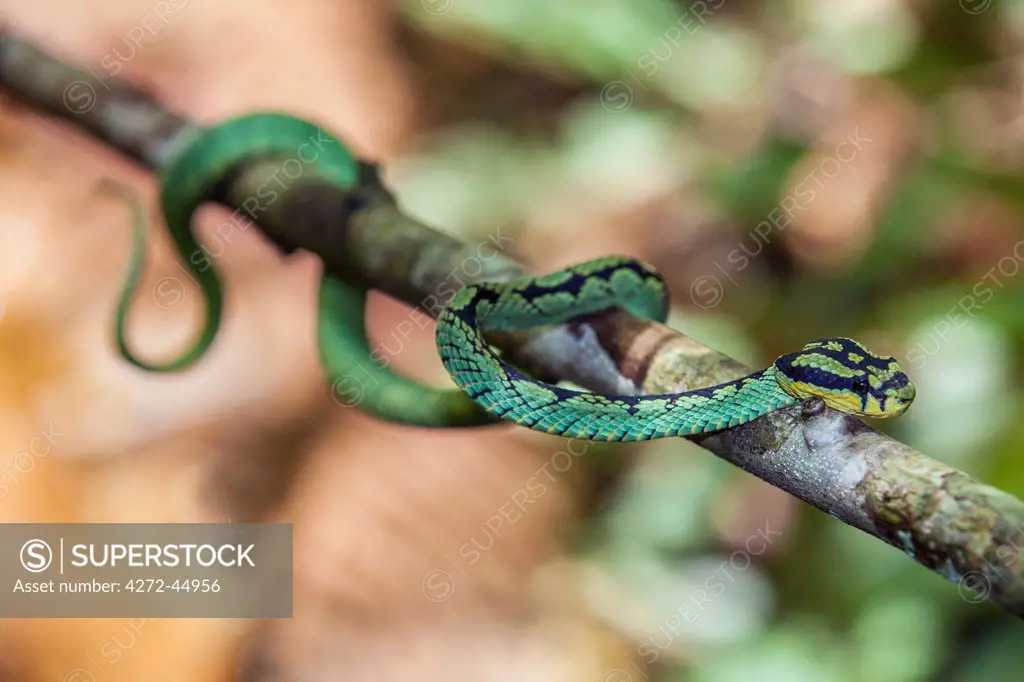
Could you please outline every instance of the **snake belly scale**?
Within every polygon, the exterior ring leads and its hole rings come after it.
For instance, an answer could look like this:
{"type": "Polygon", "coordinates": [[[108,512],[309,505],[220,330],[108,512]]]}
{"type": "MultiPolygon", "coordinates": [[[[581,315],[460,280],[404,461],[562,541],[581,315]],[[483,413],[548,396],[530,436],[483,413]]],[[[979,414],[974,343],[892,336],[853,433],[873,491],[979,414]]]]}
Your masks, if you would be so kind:
{"type": "Polygon", "coordinates": [[[854,415],[887,418],[903,414],[915,397],[915,386],[893,357],[875,354],[860,342],[843,337],[807,343],[801,351],[780,356],[772,365],[733,381],[681,393],[643,396],[598,394],[560,387],[533,379],[503,361],[480,334],[485,331],[509,331],[565,321],[618,306],[638,316],[664,323],[668,314],[668,297],[663,279],[651,266],[632,258],[609,255],[545,275],[506,282],[469,285],[459,290],[437,319],[436,342],[444,366],[456,384],[489,414],[537,431],[596,441],[637,441],[702,434],[742,425],[770,412],[817,397],[831,407],[854,415]]]}

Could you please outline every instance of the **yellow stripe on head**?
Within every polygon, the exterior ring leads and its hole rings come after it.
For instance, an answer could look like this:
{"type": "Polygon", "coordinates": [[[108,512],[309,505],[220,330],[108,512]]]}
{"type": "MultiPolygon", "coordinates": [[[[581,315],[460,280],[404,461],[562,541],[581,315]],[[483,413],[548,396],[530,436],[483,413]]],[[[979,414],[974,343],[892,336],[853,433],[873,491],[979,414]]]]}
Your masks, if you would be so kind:
{"type": "Polygon", "coordinates": [[[879,356],[855,340],[842,338],[810,342],[801,351],[781,356],[774,363],[777,381],[784,392],[799,400],[818,398],[834,409],[857,415],[886,418],[902,414],[914,399],[916,390],[909,378],[891,356],[879,356]]]}
{"type": "Polygon", "coordinates": [[[854,377],[865,373],[862,370],[854,368],[835,359],[829,356],[818,353],[810,352],[804,353],[794,359],[792,363],[794,367],[812,367],[840,377],[854,377]]]}

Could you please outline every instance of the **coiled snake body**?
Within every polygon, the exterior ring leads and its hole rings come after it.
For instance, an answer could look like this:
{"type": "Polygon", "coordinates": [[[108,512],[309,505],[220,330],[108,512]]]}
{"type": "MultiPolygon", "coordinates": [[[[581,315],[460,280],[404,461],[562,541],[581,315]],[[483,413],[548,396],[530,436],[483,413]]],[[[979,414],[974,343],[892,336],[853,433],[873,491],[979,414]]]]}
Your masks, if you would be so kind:
{"type": "MultiPolygon", "coordinates": [[[[364,325],[365,287],[327,273],[322,279],[318,307],[318,345],[329,380],[350,378],[360,384],[359,408],[382,419],[416,426],[471,426],[503,420],[544,432],[592,440],[633,441],[699,434],[741,425],[769,412],[818,396],[833,408],[861,416],[890,417],[903,413],[915,396],[914,385],[892,357],[877,355],[855,340],[840,338],[809,343],[800,352],[783,355],[768,367],[737,380],[684,393],[642,396],[597,394],[563,388],[534,379],[501,360],[480,334],[487,330],[513,330],[560,322],[617,306],[662,323],[668,315],[668,298],[663,280],[650,266],[631,258],[606,256],[549,274],[505,283],[472,284],[459,290],[437,318],[436,342],[442,363],[460,390],[435,389],[395,374],[372,359],[364,325]]],[[[221,282],[207,255],[196,259],[202,250],[191,230],[191,216],[221,182],[244,162],[266,156],[299,157],[313,172],[350,191],[358,185],[359,165],[342,143],[312,124],[284,114],[264,113],[240,117],[199,132],[161,174],[163,212],[180,258],[185,261],[207,299],[204,330],[192,348],[177,359],[161,365],[144,362],[133,355],[124,338],[127,310],[138,286],[145,253],[145,222],[140,204],[135,199],[135,244],[116,316],[117,345],[124,359],[154,373],[181,370],[195,362],[213,344],[222,313],[221,282]],[[301,158],[297,151],[315,140],[319,151],[311,160],[301,158]]]]}
{"type": "MultiPolygon", "coordinates": [[[[179,357],[161,365],[140,360],[129,348],[125,339],[126,317],[139,283],[145,254],[146,223],[140,202],[127,192],[134,209],[135,240],[127,276],[116,311],[115,329],[117,346],[122,357],[135,366],[153,372],[180,371],[192,365],[210,348],[217,334],[222,316],[222,285],[210,257],[203,252],[191,229],[192,214],[206,201],[215,187],[246,161],[277,156],[285,160],[302,161],[304,173],[315,174],[349,191],[358,185],[359,164],[342,143],[315,124],[287,115],[275,113],[259,113],[228,120],[212,128],[203,128],[161,173],[161,206],[177,252],[202,290],[206,303],[204,328],[192,347],[179,357]],[[315,144],[315,152],[309,153],[310,146],[315,144]]],[[[322,276],[317,311],[318,348],[328,381],[351,390],[350,404],[384,420],[424,427],[468,426],[491,423],[495,420],[475,405],[462,391],[435,388],[398,375],[372,357],[365,330],[366,287],[330,274],[322,276]]],[[[301,182],[301,175],[292,182],[301,182]]]]}
{"type": "Polygon", "coordinates": [[[800,352],[783,355],[766,368],[731,382],[681,393],[643,396],[594,394],[539,382],[502,361],[481,336],[481,330],[507,331],[554,323],[620,306],[636,315],[664,323],[668,313],[668,299],[662,278],[650,266],[629,257],[603,257],[539,277],[528,277],[507,283],[470,285],[459,290],[437,319],[436,342],[444,366],[457,385],[490,414],[537,431],[596,441],[637,441],[705,433],[738,426],[771,412],[817,396],[834,409],[857,415],[884,418],[903,414],[915,397],[915,387],[893,357],[877,355],[853,339],[837,338],[808,343],[800,352]]]}

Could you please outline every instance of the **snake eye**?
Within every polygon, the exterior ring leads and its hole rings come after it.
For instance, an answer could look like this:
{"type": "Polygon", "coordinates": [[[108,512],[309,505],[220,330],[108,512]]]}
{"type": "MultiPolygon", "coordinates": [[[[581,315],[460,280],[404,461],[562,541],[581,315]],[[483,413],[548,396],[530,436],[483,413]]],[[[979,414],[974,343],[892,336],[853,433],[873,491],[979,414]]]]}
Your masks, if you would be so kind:
{"type": "Polygon", "coordinates": [[[856,392],[862,394],[867,392],[869,388],[869,384],[867,378],[863,376],[860,376],[853,380],[852,385],[852,389],[856,392]]]}

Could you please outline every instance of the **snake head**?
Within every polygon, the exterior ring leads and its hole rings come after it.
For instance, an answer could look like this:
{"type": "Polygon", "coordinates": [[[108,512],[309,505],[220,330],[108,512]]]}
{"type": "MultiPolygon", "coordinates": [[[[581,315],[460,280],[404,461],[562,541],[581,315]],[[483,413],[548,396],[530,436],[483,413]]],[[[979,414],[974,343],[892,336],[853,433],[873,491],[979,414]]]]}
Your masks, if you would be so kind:
{"type": "Polygon", "coordinates": [[[916,394],[916,388],[894,357],[876,354],[862,344],[852,339],[834,338],[809,343],[801,351],[781,356],[774,364],[777,381],[784,392],[800,401],[818,397],[831,408],[854,415],[878,418],[889,418],[899,416],[908,409],[916,394]]]}

